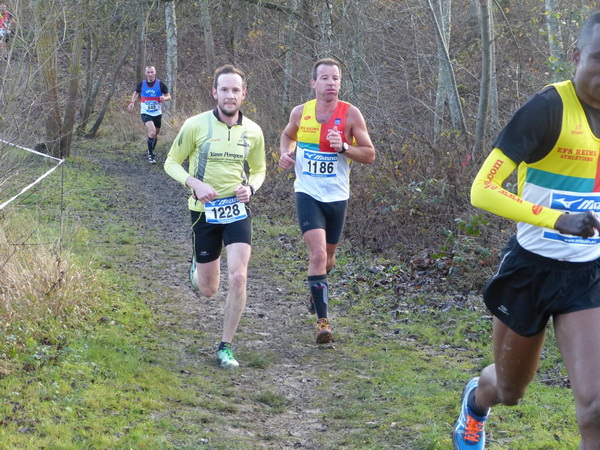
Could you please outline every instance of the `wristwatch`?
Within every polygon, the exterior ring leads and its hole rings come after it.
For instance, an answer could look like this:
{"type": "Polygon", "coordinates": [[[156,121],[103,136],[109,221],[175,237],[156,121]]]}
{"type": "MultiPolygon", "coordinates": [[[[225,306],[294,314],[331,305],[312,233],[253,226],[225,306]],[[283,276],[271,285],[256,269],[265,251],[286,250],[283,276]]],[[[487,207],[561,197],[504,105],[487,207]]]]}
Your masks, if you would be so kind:
{"type": "Polygon", "coordinates": [[[342,145],[342,150],[338,152],[340,153],[338,154],[342,154],[348,150],[349,146],[347,142],[343,142],[342,145]]]}

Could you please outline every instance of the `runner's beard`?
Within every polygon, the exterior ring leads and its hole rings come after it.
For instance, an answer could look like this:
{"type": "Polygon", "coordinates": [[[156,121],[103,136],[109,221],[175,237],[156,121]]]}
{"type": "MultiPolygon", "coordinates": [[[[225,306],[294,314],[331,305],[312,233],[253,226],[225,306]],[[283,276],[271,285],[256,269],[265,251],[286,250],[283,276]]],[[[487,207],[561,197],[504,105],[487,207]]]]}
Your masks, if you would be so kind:
{"type": "Polygon", "coordinates": [[[240,108],[234,108],[234,110],[225,110],[220,106],[219,105],[219,109],[222,114],[228,117],[232,117],[234,116],[238,113],[239,109],[240,108]]]}

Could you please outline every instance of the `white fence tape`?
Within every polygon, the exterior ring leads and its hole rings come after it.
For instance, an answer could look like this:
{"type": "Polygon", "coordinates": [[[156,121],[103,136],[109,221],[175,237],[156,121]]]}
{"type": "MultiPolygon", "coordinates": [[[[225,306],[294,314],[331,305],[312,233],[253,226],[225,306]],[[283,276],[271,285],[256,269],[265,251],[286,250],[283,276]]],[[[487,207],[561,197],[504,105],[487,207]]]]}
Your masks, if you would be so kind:
{"type": "Polygon", "coordinates": [[[7,141],[0,139],[0,142],[41,156],[57,161],[56,165],[45,173],[39,177],[32,183],[24,188],[17,194],[10,199],[0,205],[0,210],[14,201],[19,197],[39,183],[45,178],[53,172],[61,165],[66,161],[31,149],[17,145],[7,141]]]}

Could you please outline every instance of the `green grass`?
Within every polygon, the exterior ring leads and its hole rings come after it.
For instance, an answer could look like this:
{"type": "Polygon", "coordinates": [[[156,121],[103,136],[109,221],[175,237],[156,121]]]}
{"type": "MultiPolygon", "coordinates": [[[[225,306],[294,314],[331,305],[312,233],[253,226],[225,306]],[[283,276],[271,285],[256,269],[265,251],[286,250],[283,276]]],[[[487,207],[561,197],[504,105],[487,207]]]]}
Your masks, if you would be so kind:
{"type": "MultiPolygon", "coordinates": [[[[80,155],[69,162],[66,246],[71,264],[93,271],[90,307],[38,323],[14,323],[15,332],[0,335],[2,361],[11,363],[14,370],[0,378],[0,443],[7,448],[250,448],[278,445],[291,438],[285,432],[264,432],[247,418],[271,419],[293,410],[294,404],[277,384],[252,392],[246,386],[245,379],[262,376],[280,357],[276,352],[242,347],[238,354],[246,367],[235,373],[220,370],[208,362],[196,344],[177,346],[178,342],[199,342],[213,338],[185,327],[175,308],[164,302],[160,314],[151,307],[159,296],[169,298],[168,287],[150,292],[136,273],[122,269],[123,264],[137,260],[140,237],[135,222],[113,214],[111,205],[115,191],[121,195],[123,188],[80,155]],[[192,355],[182,364],[182,352],[192,355]],[[162,326],[167,319],[172,327],[162,326]]],[[[456,292],[441,279],[434,290],[403,293],[401,279],[412,274],[411,268],[398,261],[363,254],[345,242],[340,248],[337,268],[330,275],[335,346],[306,356],[318,360],[318,394],[312,406],[319,414],[323,430],[312,433],[321,448],[377,449],[381,448],[450,449],[450,431],[458,412],[459,398],[466,381],[491,362],[491,321],[478,295],[470,295],[458,306],[452,306],[456,292]]],[[[494,408],[488,427],[488,448],[550,449],[577,448],[578,437],[571,391],[558,384],[540,381],[565,375],[553,334],[550,330],[539,374],[520,406],[494,408]]],[[[305,297],[307,255],[292,214],[275,220],[258,215],[254,221],[255,236],[251,273],[269,278],[272,286],[284,288],[283,300],[292,302],[305,297]]],[[[296,317],[300,321],[312,324],[312,318],[296,317]]],[[[246,339],[264,339],[249,332],[246,339]]],[[[300,342],[309,342],[306,336],[295,336],[300,342]]]]}

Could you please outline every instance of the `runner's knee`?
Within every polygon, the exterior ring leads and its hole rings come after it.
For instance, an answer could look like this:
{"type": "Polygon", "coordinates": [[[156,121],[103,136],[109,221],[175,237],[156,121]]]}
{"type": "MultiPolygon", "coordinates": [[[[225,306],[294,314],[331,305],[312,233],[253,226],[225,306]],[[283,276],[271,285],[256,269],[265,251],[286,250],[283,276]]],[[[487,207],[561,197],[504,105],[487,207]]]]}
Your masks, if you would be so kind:
{"type": "Polygon", "coordinates": [[[206,297],[211,298],[216,294],[218,289],[217,289],[211,286],[201,285],[200,284],[199,289],[201,294],[206,297]]]}
{"type": "Polygon", "coordinates": [[[313,267],[320,267],[325,266],[329,263],[328,258],[325,250],[315,250],[311,252],[309,256],[310,262],[313,267]]]}
{"type": "Polygon", "coordinates": [[[579,425],[582,430],[587,429],[600,431],[600,393],[595,393],[595,395],[584,402],[579,401],[577,405],[577,416],[579,425]]]}
{"type": "Polygon", "coordinates": [[[244,271],[240,270],[239,271],[235,271],[229,275],[229,285],[232,287],[240,288],[246,285],[247,277],[246,273],[244,271]]]}
{"type": "Polygon", "coordinates": [[[326,270],[328,274],[331,270],[332,270],[335,265],[335,261],[336,261],[335,255],[332,255],[327,258],[327,263],[326,270]]]}
{"type": "Polygon", "coordinates": [[[509,406],[516,406],[525,395],[526,387],[522,388],[513,386],[501,386],[499,383],[497,386],[497,393],[499,401],[503,404],[509,406]]]}

